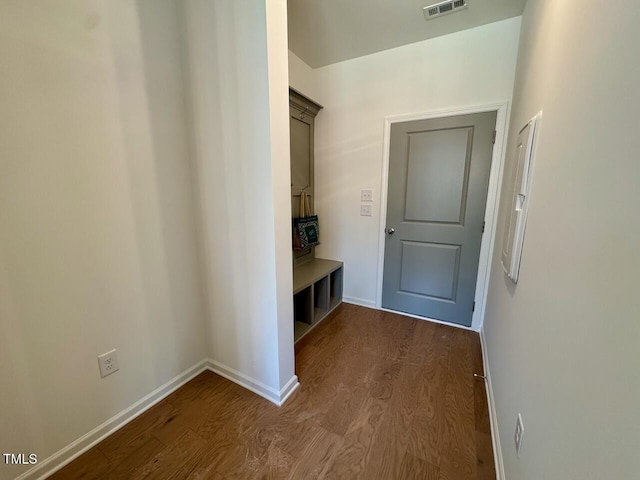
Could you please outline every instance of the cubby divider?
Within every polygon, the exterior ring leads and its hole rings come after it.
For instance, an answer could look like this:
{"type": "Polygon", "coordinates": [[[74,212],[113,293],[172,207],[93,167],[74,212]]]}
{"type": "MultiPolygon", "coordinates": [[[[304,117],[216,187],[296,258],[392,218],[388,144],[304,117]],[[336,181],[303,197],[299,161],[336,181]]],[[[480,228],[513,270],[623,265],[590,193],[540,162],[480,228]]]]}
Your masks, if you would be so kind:
{"type": "Polygon", "coordinates": [[[314,259],[303,264],[294,266],[294,337],[296,342],[322,320],[342,302],[343,276],[343,266],[342,262],[320,259],[314,259]]]}

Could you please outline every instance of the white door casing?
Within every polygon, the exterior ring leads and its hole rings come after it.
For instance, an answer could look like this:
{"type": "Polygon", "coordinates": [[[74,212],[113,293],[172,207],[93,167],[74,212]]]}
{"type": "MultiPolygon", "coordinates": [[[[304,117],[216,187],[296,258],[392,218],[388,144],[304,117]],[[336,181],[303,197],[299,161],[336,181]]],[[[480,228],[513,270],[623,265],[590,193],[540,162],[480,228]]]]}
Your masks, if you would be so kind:
{"type": "MultiPolygon", "coordinates": [[[[493,151],[485,215],[485,234],[482,240],[475,297],[476,305],[470,329],[479,331],[481,327],[484,316],[487,291],[490,273],[490,259],[492,258],[496,235],[496,227],[504,166],[504,156],[506,145],[506,138],[510,109],[508,101],[497,103],[447,109],[428,112],[389,116],[384,119],[382,176],[378,254],[376,308],[382,309],[382,290],[386,234],[385,230],[386,220],[388,180],[391,124],[395,123],[451,116],[497,111],[495,147],[493,151]]],[[[435,319],[427,319],[439,323],[443,323],[435,319]]]]}

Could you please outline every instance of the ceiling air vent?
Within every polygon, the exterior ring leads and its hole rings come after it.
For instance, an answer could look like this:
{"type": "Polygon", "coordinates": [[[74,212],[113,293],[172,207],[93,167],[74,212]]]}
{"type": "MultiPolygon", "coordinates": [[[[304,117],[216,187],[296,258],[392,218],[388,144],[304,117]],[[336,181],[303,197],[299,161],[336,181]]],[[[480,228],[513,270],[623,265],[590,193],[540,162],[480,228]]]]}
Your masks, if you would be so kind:
{"type": "Polygon", "coordinates": [[[468,8],[468,0],[449,0],[425,7],[423,9],[424,15],[426,20],[428,20],[461,10],[467,8],[468,8]]]}

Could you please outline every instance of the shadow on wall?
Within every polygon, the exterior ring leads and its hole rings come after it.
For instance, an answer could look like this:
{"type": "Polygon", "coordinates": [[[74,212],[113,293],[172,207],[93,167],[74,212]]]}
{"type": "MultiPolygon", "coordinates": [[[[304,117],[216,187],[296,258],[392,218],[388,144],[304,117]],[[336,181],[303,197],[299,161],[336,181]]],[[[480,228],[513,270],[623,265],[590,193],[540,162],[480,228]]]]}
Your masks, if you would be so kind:
{"type": "MultiPolygon", "coordinates": [[[[134,209],[138,211],[136,226],[141,232],[140,238],[145,238],[150,234],[145,229],[152,229],[150,235],[162,241],[153,252],[148,244],[138,243],[141,267],[147,300],[148,326],[150,332],[160,330],[178,358],[190,358],[191,345],[201,344],[201,351],[206,351],[202,336],[196,331],[183,328],[179,319],[186,317],[199,319],[201,332],[206,330],[206,302],[204,298],[201,244],[198,239],[199,232],[195,188],[195,165],[190,156],[187,99],[188,88],[185,81],[183,56],[186,48],[182,30],[182,13],[180,3],[173,0],[136,0],[140,42],[140,60],[143,71],[144,86],[148,116],[148,160],[142,163],[134,144],[128,149],[131,193],[134,209]],[[136,179],[147,177],[154,179],[148,192],[137,191],[136,179]],[[156,218],[145,218],[144,211],[152,198],[156,218]],[[166,279],[161,284],[158,278],[166,279]]],[[[122,80],[120,108],[123,126],[134,138],[139,125],[133,124],[130,109],[132,92],[127,90],[125,70],[122,80]]],[[[159,359],[166,353],[167,345],[153,343],[154,358],[159,359]]],[[[156,362],[155,367],[158,380],[165,379],[163,373],[171,366],[156,362]]],[[[114,41],[114,58],[125,57],[126,51],[117,52],[118,44],[114,41]]]]}
{"type": "MultiPolygon", "coordinates": [[[[0,124],[5,135],[0,150],[0,367],[0,427],[2,452],[35,452],[42,461],[206,356],[205,313],[199,269],[199,258],[181,57],[183,52],[177,0],[131,2],[98,2],[61,9],[47,9],[38,2],[17,2],[4,6],[0,22],[0,62],[4,66],[0,86],[0,124]],[[96,355],[117,348],[121,372],[101,380],[98,375],[96,355]]],[[[1,466],[0,478],[13,478],[25,469],[1,466]]]]}

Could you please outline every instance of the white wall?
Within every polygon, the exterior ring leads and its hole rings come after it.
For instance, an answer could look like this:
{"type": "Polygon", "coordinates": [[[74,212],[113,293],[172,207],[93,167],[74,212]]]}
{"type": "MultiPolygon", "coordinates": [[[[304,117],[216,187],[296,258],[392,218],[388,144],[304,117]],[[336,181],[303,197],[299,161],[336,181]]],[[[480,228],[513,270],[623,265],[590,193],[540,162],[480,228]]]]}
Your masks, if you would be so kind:
{"type": "Polygon", "coordinates": [[[317,90],[315,79],[315,71],[306,63],[291,51],[288,51],[288,67],[290,83],[291,87],[303,93],[313,100],[317,90]]]}
{"type": "Polygon", "coordinates": [[[474,106],[504,101],[511,99],[520,23],[519,17],[469,30],[397,48],[312,70],[312,82],[308,78],[308,72],[295,57],[290,65],[291,84],[325,106],[316,119],[316,208],[321,220],[321,244],[317,249],[317,256],[345,261],[344,299],[371,306],[376,304],[377,264],[380,228],[380,208],[383,144],[383,121],[386,116],[424,112],[455,107],[474,106]],[[360,191],[363,187],[374,190],[373,217],[360,217],[360,191]]]}
{"type": "MultiPolygon", "coordinates": [[[[511,150],[519,128],[539,110],[543,110],[533,181],[533,189],[519,279],[515,288],[505,277],[500,264],[501,234],[496,247],[484,326],[507,479],[525,480],[608,479],[640,479],[640,422],[638,412],[640,401],[640,297],[638,293],[640,218],[637,213],[640,166],[636,136],[640,106],[640,65],[636,47],[640,42],[640,8],[634,4],[625,9],[603,9],[600,2],[589,0],[577,6],[551,0],[529,0],[524,13],[511,126],[511,150]],[[521,459],[515,456],[513,437],[517,412],[523,413],[525,432],[521,459]]],[[[503,202],[498,231],[503,229],[507,205],[503,202]]],[[[506,183],[502,198],[506,202],[511,192],[506,183]]],[[[510,163],[504,177],[509,178],[513,169],[510,163]]]]}
{"type": "Polygon", "coordinates": [[[284,386],[294,378],[292,283],[290,235],[288,96],[286,29],[286,4],[284,0],[240,2],[229,0],[190,0],[186,5],[186,26],[194,124],[194,142],[197,161],[207,262],[210,315],[210,347],[213,358],[219,368],[248,382],[256,389],[276,400],[284,386]]]}
{"type": "MultiPolygon", "coordinates": [[[[266,16],[269,98],[269,118],[271,154],[271,168],[275,245],[276,292],[277,302],[278,359],[280,371],[280,389],[284,389],[288,382],[294,381],[297,385],[297,377],[294,377],[295,361],[293,338],[293,301],[292,297],[293,285],[291,237],[291,202],[290,187],[291,183],[290,162],[289,111],[288,41],[287,30],[287,0],[271,0],[266,3],[266,16]]],[[[283,393],[288,394],[291,390],[283,393]]]]}
{"type": "MultiPolygon", "coordinates": [[[[1,1],[0,11],[0,212],[0,452],[35,453],[42,460],[116,414],[207,355],[204,306],[198,264],[194,200],[189,159],[177,5],[175,0],[64,2],[35,0],[1,1]],[[96,355],[117,348],[121,371],[100,380],[96,355]]],[[[12,478],[23,469],[0,465],[0,479],[12,478]]]]}

